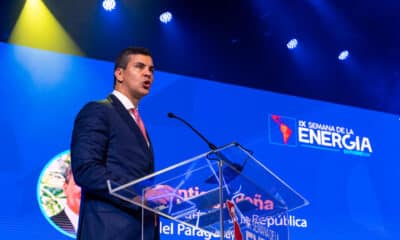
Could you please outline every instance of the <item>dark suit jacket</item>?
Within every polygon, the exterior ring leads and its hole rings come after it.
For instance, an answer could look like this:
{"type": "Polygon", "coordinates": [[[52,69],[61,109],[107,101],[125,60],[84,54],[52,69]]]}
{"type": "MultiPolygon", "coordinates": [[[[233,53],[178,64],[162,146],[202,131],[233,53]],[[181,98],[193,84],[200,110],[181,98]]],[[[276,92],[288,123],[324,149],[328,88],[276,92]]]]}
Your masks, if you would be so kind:
{"type": "Polygon", "coordinates": [[[59,213],[55,215],[50,218],[53,222],[63,230],[71,234],[76,234],[76,233],[70,220],[66,214],[64,210],[59,213]]]}
{"type": "MultiPolygon", "coordinates": [[[[109,194],[106,181],[109,179],[120,184],[126,183],[154,172],[154,162],[152,148],[148,146],[139,128],[129,113],[114,95],[110,95],[107,99],[99,102],[92,102],[85,105],[76,118],[71,143],[71,164],[75,180],[82,190],[82,198],[77,238],[84,240],[110,240],[141,239],[141,231],[142,209],[128,202],[119,199],[109,194]]],[[[146,211],[144,218],[145,225],[144,234],[146,240],[158,239],[158,230],[155,226],[154,216],[146,211]]]]}

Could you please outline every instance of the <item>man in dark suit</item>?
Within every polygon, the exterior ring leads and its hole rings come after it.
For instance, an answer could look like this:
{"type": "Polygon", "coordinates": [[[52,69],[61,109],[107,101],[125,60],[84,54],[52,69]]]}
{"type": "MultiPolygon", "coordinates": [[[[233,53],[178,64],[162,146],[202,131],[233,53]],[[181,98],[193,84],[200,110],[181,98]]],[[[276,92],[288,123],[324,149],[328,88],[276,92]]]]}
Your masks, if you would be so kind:
{"type": "MultiPolygon", "coordinates": [[[[76,118],[71,143],[71,164],[75,180],[82,190],[82,197],[77,238],[83,240],[123,240],[142,239],[151,240],[159,238],[158,219],[152,214],[147,212],[142,216],[142,208],[109,194],[107,186],[107,180],[122,184],[126,183],[152,173],[154,169],[153,147],[137,110],[141,99],[148,94],[153,83],[154,65],[150,54],[145,48],[128,48],[123,50],[116,60],[114,68],[114,91],[104,100],[96,102],[91,102],[85,105],[76,118]],[[143,231],[141,230],[142,218],[144,225],[143,231]]],[[[167,186],[159,187],[147,190],[143,196],[145,200],[150,201],[156,196],[173,190],[167,186]]],[[[166,203],[168,198],[156,198],[157,204],[166,203]]],[[[142,196],[137,196],[132,199],[138,199],[142,196]]]]}

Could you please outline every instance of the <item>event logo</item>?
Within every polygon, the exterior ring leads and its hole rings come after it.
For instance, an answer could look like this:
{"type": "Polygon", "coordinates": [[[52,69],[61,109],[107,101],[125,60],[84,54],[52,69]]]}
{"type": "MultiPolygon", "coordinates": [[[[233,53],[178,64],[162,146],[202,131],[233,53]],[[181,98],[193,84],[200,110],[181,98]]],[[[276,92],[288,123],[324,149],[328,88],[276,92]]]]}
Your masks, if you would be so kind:
{"type": "Polygon", "coordinates": [[[312,148],[324,150],[342,152],[345,154],[349,154],[368,157],[372,154],[373,150],[370,139],[370,137],[358,135],[352,128],[328,123],[322,123],[313,121],[299,120],[289,117],[284,117],[277,115],[270,115],[268,120],[269,128],[269,133],[270,143],[275,144],[291,146],[296,146],[312,148]]]}
{"type": "Polygon", "coordinates": [[[49,223],[58,231],[72,238],[76,238],[76,231],[78,223],[81,192],[80,187],[75,184],[70,166],[71,159],[70,158],[70,151],[64,151],[51,159],[43,169],[38,180],[37,193],[38,203],[43,214],[49,223]]]}
{"type": "Polygon", "coordinates": [[[296,120],[293,118],[280,116],[278,115],[270,115],[269,120],[270,138],[270,142],[276,144],[291,146],[295,146],[297,145],[296,136],[297,135],[295,130],[296,128],[296,120]]]}

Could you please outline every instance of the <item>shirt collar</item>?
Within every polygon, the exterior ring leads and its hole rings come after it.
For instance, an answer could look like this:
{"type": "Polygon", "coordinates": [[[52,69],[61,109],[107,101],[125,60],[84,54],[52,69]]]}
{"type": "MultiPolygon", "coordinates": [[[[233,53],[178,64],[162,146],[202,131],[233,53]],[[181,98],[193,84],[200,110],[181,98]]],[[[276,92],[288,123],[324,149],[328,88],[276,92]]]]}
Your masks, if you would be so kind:
{"type": "Polygon", "coordinates": [[[133,103],[129,100],[129,98],[120,92],[116,90],[113,90],[112,94],[117,97],[117,98],[127,110],[130,110],[136,108],[133,103]]]}
{"type": "Polygon", "coordinates": [[[73,226],[73,227],[76,232],[78,225],[78,223],[79,215],[78,215],[71,210],[67,204],[66,203],[64,210],[65,213],[73,226]]]}

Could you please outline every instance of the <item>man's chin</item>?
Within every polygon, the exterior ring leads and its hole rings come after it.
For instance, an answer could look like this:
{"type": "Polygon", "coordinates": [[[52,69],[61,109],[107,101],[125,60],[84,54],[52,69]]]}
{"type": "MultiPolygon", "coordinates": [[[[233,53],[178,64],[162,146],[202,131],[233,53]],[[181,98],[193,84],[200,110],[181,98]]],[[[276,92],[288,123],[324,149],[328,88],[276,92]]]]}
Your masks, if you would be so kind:
{"type": "Polygon", "coordinates": [[[141,92],[142,97],[143,97],[149,94],[150,93],[150,89],[143,89],[141,92]]]}

